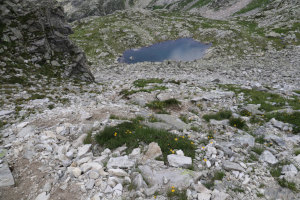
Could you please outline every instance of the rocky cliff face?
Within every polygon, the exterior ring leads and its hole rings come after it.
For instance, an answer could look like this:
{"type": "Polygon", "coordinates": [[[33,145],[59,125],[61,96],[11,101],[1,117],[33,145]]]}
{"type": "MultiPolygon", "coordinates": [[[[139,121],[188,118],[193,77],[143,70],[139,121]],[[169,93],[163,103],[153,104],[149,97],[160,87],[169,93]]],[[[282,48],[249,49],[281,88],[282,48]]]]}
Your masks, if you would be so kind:
{"type": "Polygon", "coordinates": [[[0,3],[0,51],[1,71],[2,77],[0,80],[5,83],[12,82],[11,66],[19,71],[12,76],[20,77],[27,81],[26,76],[37,75],[34,77],[38,78],[42,75],[59,78],[66,77],[72,77],[87,81],[93,81],[94,79],[88,68],[87,62],[84,54],[68,37],[72,32],[71,28],[65,23],[64,15],[62,7],[58,6],[54,0],[33,1],[5,0],[0,3]]]}
{"type": "Polygon", "coordinates": [[[109,14],[117,10],[121,10],[125,9],[125,4],[123,0],[90,0],[86,1],[78,0],[59,0],[59,1],[64,8],[65,11],[68,19],[70,21],[78,20],[79,19],[90,16],[101,16],[109,14]]]}

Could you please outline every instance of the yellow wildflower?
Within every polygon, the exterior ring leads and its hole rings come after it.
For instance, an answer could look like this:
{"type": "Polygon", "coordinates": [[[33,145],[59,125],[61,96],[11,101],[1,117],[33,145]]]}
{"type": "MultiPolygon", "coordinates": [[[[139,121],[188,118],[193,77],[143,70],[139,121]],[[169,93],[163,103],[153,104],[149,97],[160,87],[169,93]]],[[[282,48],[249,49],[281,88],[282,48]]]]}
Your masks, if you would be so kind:
{"type": "Polygon", "coordinates": [[[175,138],[175,141],[179,140],[177,139],[179,138],[175,138]]]}
{"type": "Polygon", "coordinates": [[[208,159],[204,158],[204,162],[207,162],[207,160],[208,159]]]}
{"type": "Polygon", "coordinates": [[[176,187],[173,186],[170,188],[174,189],[176,187]]]}
{"type": "Polygon", "coordinates": [[[172,189],[171,192],[174,193],[175,191],[175,189],[172,189]]]}
{"type": "Polygon", "coordinates": [[[202,145],[202,149],[205,149],[204,145],[203,147],[202,145]]]}
{"type": "Polygon", "coordinates": [[[117,132],[116,133],[115,131],[114,136],[117,136],[117,132]]]}
{"type": "Polygon", "coordinates": [[[184,138],[184,136],[181,137],[184,138]]]}
{"type": "Polygon", "coordinates": [[[195,143],[191,142],[192,145],[195,143]]]}

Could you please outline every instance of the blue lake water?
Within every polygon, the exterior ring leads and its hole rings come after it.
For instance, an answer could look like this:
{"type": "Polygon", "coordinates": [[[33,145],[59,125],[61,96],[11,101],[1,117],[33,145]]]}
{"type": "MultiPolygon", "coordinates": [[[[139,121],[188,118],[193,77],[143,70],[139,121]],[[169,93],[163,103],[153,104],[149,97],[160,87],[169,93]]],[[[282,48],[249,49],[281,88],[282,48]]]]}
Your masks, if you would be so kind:
{"type": "Polygon", "coordinates": [[[182,61],[191,61],[202,58],[204,56],[205,52],[212,44],[206,44],[196,41],[191,38],[180,38],[182,39],[172,40],[166,41],[154,44],[150,46],[138,49],[134,49],[126,50],[121,58],[119,58],[119,62],[124,63],[129,63],[127,64],[142,62],[146,61],[151,62],[161,62],[165,60],[182,61]]]}

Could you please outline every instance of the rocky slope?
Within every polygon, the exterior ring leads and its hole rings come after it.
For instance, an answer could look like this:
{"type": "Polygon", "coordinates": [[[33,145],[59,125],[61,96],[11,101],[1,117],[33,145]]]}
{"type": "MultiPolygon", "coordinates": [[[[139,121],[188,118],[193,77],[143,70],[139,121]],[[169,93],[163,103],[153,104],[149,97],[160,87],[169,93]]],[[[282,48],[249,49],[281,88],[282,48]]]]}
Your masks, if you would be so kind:
{"type": "Polygon", "coordinates": [[[67,77],[74,77],[88,81],[93,81],[93,75],[90,73],[84,53],[67,37],[72,33],[71,27],[65,23],[63,9],[56,5],[56,1],[10,1],[1,1],[0,26],[1,46],[0,50],[1,72],[1,83],[12,83],[16,78],[25,82],[30,81],[30,76],[36,76],[32,79],[40,79],[41,75],[49,75],[60,78],[67,77]],[[13,68],[19,71],[14,73],[10,71],[13,68]]]}
{"type": "MultiPolygon", "coordinates": [[[[78,55],[85,62],[83,55],[67,37],[70,29],[64,26],[59,7],[45,5],[46,12],[34,10],[40,25],[48,27],[40,36],[46,46],[39,46],[42,50],[24,54],[24,47],[34,47],[35,37],[28,31],[28,25],[37,21],[24,18],[31,9],[23,9],[22,21],[4,9],[19,11],[17,1],[1,4],[1,22],[6,42],[1,57],[2,71],[0,92],[0,198],[5,200],[16,199],[93,199],[196,199],[215,200],[244,199],[299,199],[300,181],[300,78],[299,18],[297,1],[284,0],[271,3],[265,8],[239,18],[224,20],[207,19],[196,14],[136,9],[121,11],[102,17],[88,17],[72,24],[75,33],[71,35],[72,40],[84,50],[87,56],[95,82],[89,83],[58,78],[54,68],[55,75],[38,71],[44,67],[56,67],[56,62],[70,66],[78,55]],[[200,41],[211,42],[212,46],[205,58],[191,62],[174,62],[125,64],[117,62],[117,58],[126,48],[134,48],[177,37],[192,37],[200,41]],[[17,24],[16,28],[26,40],[18,39],[12,24],[17,24]],[[54,53],[48,59],[44,50],[54,53]],[[65,59],[60,57],[62,51],[68,53],[65,59]],[[73,56],[73,47],[79,51],[73,56]],[[36,59],[46,60],[44,64],[36,59]],[[23,63],[24,68],[16,68],[23,63]],[[49,28],[54,31],[46,32],[49,28]],[[55,36],[58,31],[60,36],[55,36]]],[[[86,67],[74,73],[77,78],[82,76],[89,80],[93,79],[86,67]]],[[[230,8],[232,1],[212,1],[207,6],[220,2],[230,8]]]]}

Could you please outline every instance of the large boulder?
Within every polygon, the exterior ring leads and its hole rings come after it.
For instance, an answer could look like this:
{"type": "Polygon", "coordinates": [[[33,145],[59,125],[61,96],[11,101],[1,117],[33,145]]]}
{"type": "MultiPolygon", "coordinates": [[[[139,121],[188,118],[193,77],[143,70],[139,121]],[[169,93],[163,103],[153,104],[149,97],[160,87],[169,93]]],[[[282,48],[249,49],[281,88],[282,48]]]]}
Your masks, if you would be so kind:
{"type": "Polygon", "coordinates": [[[63,78],[66,77],[71,77],[87,81],[94,81],[94,78],[89,69],[85,55],[69,38],[68,36],[73,33],[70,26],[66,23],[63,8],[57,4],[56,0],[33,0],[29,1],[11,0],[2,0],[0,3],[0,39],[1,47],[6,51],[0,51],[0,61],[6,62],[3,58],[8,57],[14,60],[16,56],[22,55],[22,59],[18,59],[18,66],[23,65],[26,70],[31,72],[42,73],[47,76],[51,76],[63,78]]]}

